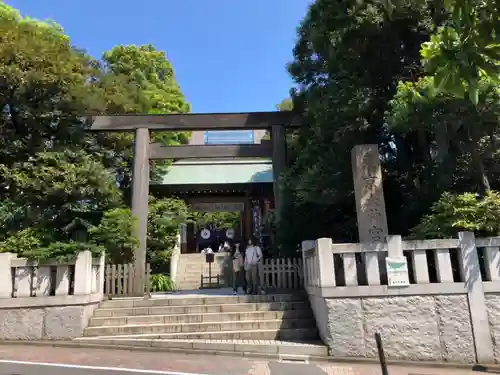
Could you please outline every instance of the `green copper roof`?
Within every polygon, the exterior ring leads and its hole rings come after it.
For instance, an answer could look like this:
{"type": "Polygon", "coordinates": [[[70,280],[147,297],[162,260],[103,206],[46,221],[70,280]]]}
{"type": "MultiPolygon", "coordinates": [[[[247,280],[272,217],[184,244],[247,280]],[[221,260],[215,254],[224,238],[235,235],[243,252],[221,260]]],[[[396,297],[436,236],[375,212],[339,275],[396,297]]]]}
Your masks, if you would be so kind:
{"type": "Polygon", "coordinates": [[[163,179],[162,185],[191,185],[214,184],[229,184],[252,183],[273,183],[272,161],[264,159],[247,159],[213,160],[186,160],[174,162],[163,179]]]}

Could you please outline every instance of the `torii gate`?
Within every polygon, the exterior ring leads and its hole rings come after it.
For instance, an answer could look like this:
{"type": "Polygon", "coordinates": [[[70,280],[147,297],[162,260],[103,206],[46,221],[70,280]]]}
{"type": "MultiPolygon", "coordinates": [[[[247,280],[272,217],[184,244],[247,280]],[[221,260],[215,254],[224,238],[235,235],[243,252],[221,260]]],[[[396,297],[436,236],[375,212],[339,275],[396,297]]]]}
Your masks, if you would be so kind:
{"type": "Polygon", "coordinates": [[[144,295],[145,285],[145,272],[147,245],[148,200],[150,176],[149,169],[149,160],[168,159],[201,158],[272,157],[275,207],[279,209],[281,201],[278,185],[279,177],[286,167],[286,147],[285,128],[300,127],[300,117],[297,113],[290,111],[272,111],[270,112],[231,113],[190,114],[171,114],[157,115],[137,114],[93,116],[90,131],[103,132],[135,132],[133,159],[132,194],[132,214],[138,219],[138,224],[135,229],[135,234],[139,240],[139,245],[134,254],[134,264],[137,276],[133,294],[144,295]],[[264,129],[271,131],[271,144],[213,145],[193,145],[167,146],[157,143],[150,143],[150,131],[191,131],[224,130],[253,130],[264,129]]]}

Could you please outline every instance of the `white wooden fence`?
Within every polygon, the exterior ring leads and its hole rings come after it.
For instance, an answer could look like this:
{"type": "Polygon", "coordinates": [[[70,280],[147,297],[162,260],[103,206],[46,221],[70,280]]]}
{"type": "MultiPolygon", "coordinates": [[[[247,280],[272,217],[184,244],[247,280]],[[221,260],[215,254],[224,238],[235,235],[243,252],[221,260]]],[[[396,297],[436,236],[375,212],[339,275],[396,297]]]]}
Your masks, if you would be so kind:
{"type": "Polygon", "coordinates": [[[260,272],[261,283],[264,288],[279,289],[303,289],[303,271],[302,273],[303,266],[302,259],[296,258],[272,258],[268,259],[264,259],[260,272]]]}
{"type": "MultiPolygon", "coordinates": [[[[104,291],[106,295],[113,297],[120,297],[133,296],[135,283],[139,276],[136,271],[135,265],[131,263],[129,264],[107,264],[106,267],[105,272],[104,291]]],[[[151,268],[149,263],[147,262],[145,272],[145,293],[150,293],[150,280],[151,268]]]]}
{"type": "MultiPolygon", "coordinates": [[[[264,259],[262,265],[259,269],[261,283],[264,288],[271,289],[303,289],[304,285],[303,280],[303,263],[301,258],[282,258],[274,259],[264,259]]],[[[133,264],[106,264],[105,274],[104,293],[109,296],[121,296],[125,297],[134,295],[134,286],[137,275],[133,264]]],[[[150,264],[147,264],[145,279],[146,277],[145,293],[149,293],[149,281],[151,273],[151,269],[150,264]]],[[[201,276],[203,268],[199,270],[201,276]]]]}

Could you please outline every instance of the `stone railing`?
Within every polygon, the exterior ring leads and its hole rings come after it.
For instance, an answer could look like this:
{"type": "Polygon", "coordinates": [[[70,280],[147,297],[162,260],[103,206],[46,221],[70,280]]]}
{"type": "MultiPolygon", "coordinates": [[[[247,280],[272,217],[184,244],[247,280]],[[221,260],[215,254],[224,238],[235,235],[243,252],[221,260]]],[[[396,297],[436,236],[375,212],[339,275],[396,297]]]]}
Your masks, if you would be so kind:
{"type": "Polygon", "coordinates": [[[329,346],[331,356],[377,357],[374,333],[379,331],[383,339],[386,355],[392,359],[429,360],[475,363],[500,362],[500,238],[475,238],[471,232],[461,232],[458,239],[402,241],[401,236],[388,236],[385,243],[367,243],[333,244],[331,239],[325,238],[302,242],[305,288],[308,293],[322,339],[329,346]]]}
{"type": "Polygon", "coordinates": [[[93,258],[90,250],[79,253],[75,261],[66,263],[59,263],[55,261],[47,261],[39,263],[23,258],[18,258],[14,253],[0,253],[0,339],[24,339],[28,340],[53,339],[67,339],[80,336],[87,324],[96,306],[103,299],[104,277],[104,254],[99,258],[93,258]]]}

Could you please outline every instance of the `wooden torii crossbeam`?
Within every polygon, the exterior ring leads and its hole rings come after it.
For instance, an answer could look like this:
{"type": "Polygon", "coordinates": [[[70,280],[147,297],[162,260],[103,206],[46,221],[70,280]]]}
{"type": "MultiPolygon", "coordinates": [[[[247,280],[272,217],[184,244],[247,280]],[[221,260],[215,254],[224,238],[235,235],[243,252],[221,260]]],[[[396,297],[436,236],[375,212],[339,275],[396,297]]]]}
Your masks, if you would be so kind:
{"type": "Polygon", "coordinates": [[[281,201],[277,184],[280,175],[286,167],[286,148],[285,129],[298,127],[301,123],[300,115],[292,111],[273,111],[269,112],[181,114],[125,114],[92,116],[90,131],[95,132],[135,132],[133,163],[132,194],[132,214],[139,220],[134,231],[139,240],[139,245],[135,253],[136,283],[134,287],[134,295],[144,295],[145,289],[145,272],[147,244],[147,227],[149,184],[149,160],[164,159],[244,157],[271,157],[273,166],[275,206],[279,207],[281,201]],[[255,130],[258,129],[269,129],[271,134],[271,142],[254,145],[198,145],[166,146],[156,143],[150,143],[150,131],[197,131],[230,130],[255,130]]]}
{"type": "Polygon", "coordinates": [[[173,114],[152,115],[144,114],[106,115],[98,116],[94,116],[90,130],[93,131],[132,131],[141,128],[146,128],[157,131],[186,131],[209,130],[242,130],[269,129],[275,126],[279,126],[287,128],[292,127],[296,127],[300,125],[300,117],[296,112],[290,111],[271,111],[269,112],[233,113],[173,114]]]}

